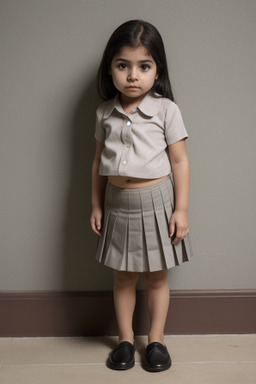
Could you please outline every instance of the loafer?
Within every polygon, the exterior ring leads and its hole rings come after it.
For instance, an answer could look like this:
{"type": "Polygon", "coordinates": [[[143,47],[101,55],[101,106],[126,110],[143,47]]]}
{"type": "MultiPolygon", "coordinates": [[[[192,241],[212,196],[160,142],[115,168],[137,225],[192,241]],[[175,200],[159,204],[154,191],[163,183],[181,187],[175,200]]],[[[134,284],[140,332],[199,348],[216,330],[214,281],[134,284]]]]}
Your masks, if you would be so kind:
{"type": "Polygon", "coordinates": [[[127,341],[123,341],[125,342],[120,343],[111,353],[107,361],[107,367],[111,369],[118,370],[125,370],[129,369],[133,367],[135,363],[135,343],[134,345],[127,341]]]}
{"type": "Polygon", "coordinates": [[[158,342],[153,342],[147,346],[146,355],[145,368],[147,371],[154,372],[160,372],[166,370],[170,368],[172,363],[171,358],[167,349],[167,347],[158,342]]]}

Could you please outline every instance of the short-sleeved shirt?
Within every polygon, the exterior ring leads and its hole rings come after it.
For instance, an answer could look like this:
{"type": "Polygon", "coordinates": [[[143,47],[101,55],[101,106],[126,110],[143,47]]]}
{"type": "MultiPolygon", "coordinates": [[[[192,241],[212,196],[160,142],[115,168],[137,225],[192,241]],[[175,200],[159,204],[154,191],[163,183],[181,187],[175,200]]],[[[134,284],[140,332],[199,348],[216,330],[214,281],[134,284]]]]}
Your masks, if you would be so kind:
{"type": "Polygon", "coordinates": [[[171,174],[171,166],[168,153],[168,146],[188,137],[179,108],[174,102],[155,93],[150,92],[144,98],[140,104],[127,115],[124,111],[120,103],[118,93],[114,99],[102,103],[98,108],[96,114],[96,120],[95,139],[104,144],[101,156],[99,174],[105,176],[125,176],[129,177],[150,179],[162,177],[171,174]]]}

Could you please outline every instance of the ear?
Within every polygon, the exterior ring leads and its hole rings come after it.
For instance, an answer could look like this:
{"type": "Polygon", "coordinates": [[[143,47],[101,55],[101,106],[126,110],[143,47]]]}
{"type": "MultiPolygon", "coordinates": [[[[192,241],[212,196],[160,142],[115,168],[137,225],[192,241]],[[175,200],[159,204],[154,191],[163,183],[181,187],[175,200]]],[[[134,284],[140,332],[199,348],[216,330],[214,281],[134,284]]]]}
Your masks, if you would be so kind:
{"type": "Polygon", "coordinates": [[[156,81],[159,77],[159,75],[157,73],[155,79],[156,81]]]}

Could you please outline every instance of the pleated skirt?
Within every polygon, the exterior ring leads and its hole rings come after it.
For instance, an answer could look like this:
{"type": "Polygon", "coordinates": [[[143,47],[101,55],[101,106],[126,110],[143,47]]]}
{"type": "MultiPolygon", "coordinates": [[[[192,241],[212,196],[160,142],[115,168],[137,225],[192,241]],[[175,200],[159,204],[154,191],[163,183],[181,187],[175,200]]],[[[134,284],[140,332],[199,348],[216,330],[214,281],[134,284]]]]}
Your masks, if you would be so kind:
{"type": "Polygon", "coordinates": [[[157,271],[171,268],[189,260],[192,255],[192,251],[190,243],[189,236],[175,245],[171,245],[171,239],[169,235],[169,222],[174,209],[174,189],[172,179],[169,177],[158,184],[151,187],[136,189],[128,189],[120,188],[108,183],[106,188],[104,214],[103,226],[101,235],[98,243],[96,255],[96,260],[111,268],[121,271],[140,272],[157,271]]]}

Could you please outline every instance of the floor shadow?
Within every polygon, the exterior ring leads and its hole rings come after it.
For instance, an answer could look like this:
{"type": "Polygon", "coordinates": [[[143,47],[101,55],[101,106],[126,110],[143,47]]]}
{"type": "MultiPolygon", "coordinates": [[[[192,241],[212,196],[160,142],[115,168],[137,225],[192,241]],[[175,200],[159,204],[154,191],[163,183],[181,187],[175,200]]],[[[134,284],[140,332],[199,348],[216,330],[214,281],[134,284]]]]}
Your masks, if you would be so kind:
{"type": "Polygon", "coordinates": [[[144,361],[145,357],[145,352],[147,344],[146,341],[141,338],[143,337],[135,337],[136,347],[137,352],[139,355],[141,359],[141,361],[144,361]]]}
{"type": "MultiPolygon", "coordinates": [[[[92,231],[89,222],[91,211],[91,169],[95,148],[95,140],[94,136],[95,124],[95,112],[97,107],[102,101],[97,94],[96,79],[96,72],[91,75],[92,81],[86,85],[85,89],[78,101],[73,114],[70,136],[71,140],[71,155],[69,183],[63,233],[62,260],[63,271],[62,272],[62,287],[63,291],[82,291],[105,290],[106,285],[112,288],[112,274],[110,270],[103,267],[95,261],[95,255],[98,238],[92,231]]],[[[72,316],[72,313],[67,313],[67,322],[68,316],[72,316]]]]}
{"type": "Polygon", "coordinates": [[[101,343],[110,348],[110,352],[111,351],[117,346],[118,342],[118,337],[112,338],[114,337],[109,338],[111,337],[107,337],[105,338],[101,338],[100,341],[101,343]]]}

